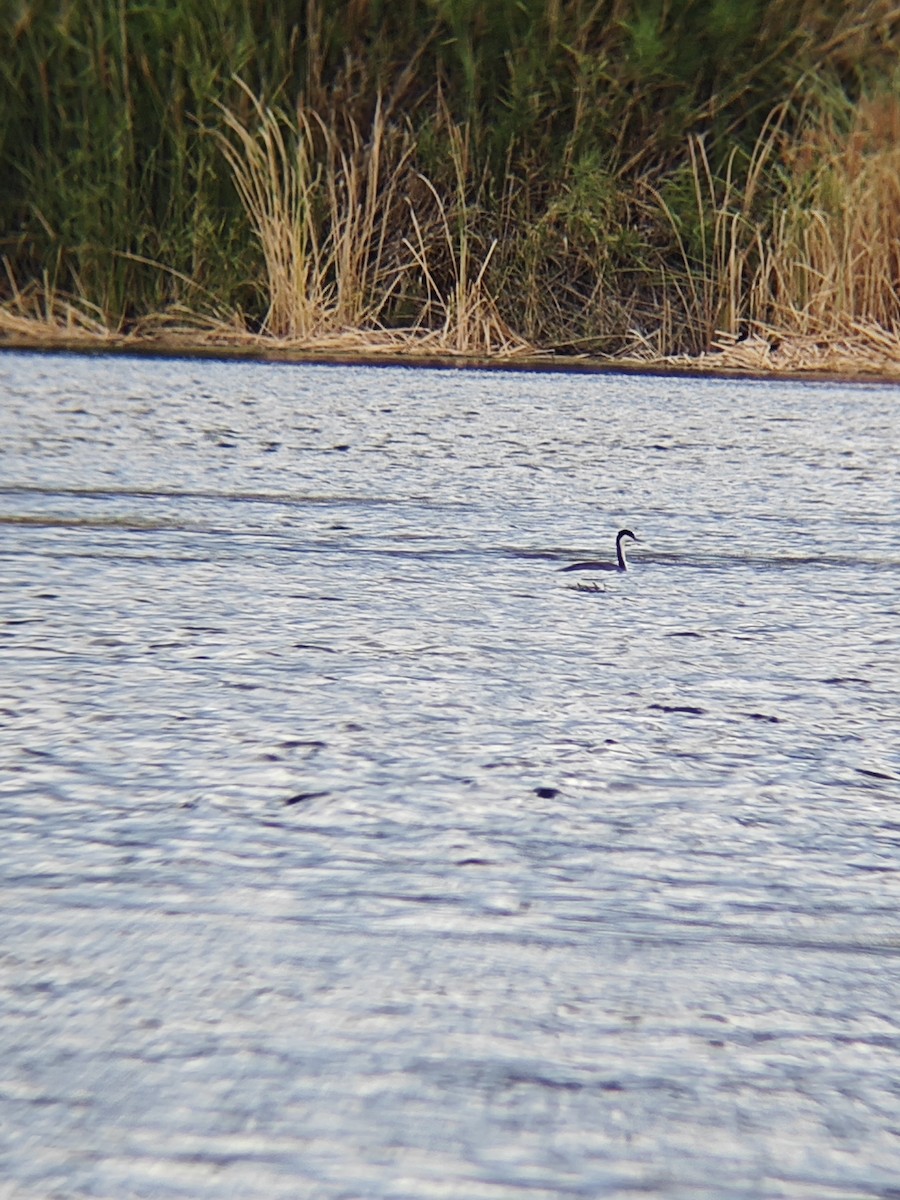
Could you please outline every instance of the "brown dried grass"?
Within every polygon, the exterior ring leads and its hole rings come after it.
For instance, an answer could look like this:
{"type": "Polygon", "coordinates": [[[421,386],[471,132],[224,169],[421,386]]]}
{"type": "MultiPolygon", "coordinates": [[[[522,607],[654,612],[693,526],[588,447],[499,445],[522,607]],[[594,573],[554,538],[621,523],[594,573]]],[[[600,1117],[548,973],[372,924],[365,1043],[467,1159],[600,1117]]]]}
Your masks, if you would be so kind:
{"type": "Polygon", "coordinates": [[[21,288],[6,257],[2,260],[9,296],[0,306],[0,338],[7,341],[28,340],[40,345],[63,341],[72,342],[109,341],[117,336],[108,326],[101,311],[83,298],[70,296],[58,291],[46,271],[41,281],[33,281],[21,288]]]}
{"type": "Polygon", "coordinates": [[[464,130],[451,125],[451,151],[456,177],[456,196],[446,204],[432,183],[410,167],[413,147],[408,135],[388,125],[380,101],[365,138],[351,118],[345,118],[346,138],[339,138],[333,126],[315,111],[299,109],[294,119],[261,104],[245,87],[254,120],[252,128],[231,111],[222,110],[227,132],[219,140],[265,261],[268,308],[262,331],[286,347],[321,351],[365,345],[366,352],[509,356],[535,352],[505,324],[486,286],[485,275],[494,247],[476,265],[466,215],[466,146],[464,130]],[[397,294],[424,290],[425,299],[416,318],[404,329],[387,328],[382,317],[397,294]],[[449,267],[453,278],[449,291],[438,286],[434,258],[449,267]],[[412,196],[425,197],[427,212],[417,213],[412,196]]]}
{"type": "Polygon", "coordinates": [[[392,291],[385,255],[387,221],[410,153],[410,145],[389,146],[382,107],[377,105],[368,138],[364,140],[357,126],[349,120],[347,148],[317,112],[300,108],[294,119],[263,104],[242,84],[254,117],[253,128],[229,109],[221,109],[226,131],[217,135],[248,219],[257,238],[265,265],[264,289],[269,303],[262,329],[274,337],[305,341],[342,330],[375,324],[392,291]],[[389,150],[395,153],[385,173],[382,162],[389,150]]]}
{"type": "Polygon", "coordinates": [[[868,341],[879,329],[888,336],[900,333],[900,97],[892,94],[859,101],[848,129],[841,129],[831,114],[811,116],[798,138],[782,147],[782,158],[788,177],[784,203],[761,250],[760,263],[749,296],[749,317],[775,327],[791,337],[839,340],[850,336],[868,341]]]}

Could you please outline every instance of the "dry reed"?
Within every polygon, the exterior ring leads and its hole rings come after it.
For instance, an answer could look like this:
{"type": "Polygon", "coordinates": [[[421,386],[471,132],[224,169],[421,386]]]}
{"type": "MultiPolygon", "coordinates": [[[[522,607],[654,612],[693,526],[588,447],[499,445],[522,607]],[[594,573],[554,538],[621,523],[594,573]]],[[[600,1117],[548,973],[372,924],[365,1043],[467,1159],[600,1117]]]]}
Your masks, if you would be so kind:
{"type": "Polygon", "coordinates": [[[844,335],[850,330],[875,329],[900,335],[900,98],[892,95],[859,102],[848,130],[841,131],[830,116],[813,116],[795,143],[784,146],[783,155],[788,177],[784,206],[777,212],[750,294],[751,316],[798,337],[844,335]]]}
{"type": "Polygon", "coordinates": [[[391,215],[398,207],[413,147],[406,132],[388,126],[379,100],[366,139],[353,121],[347,118],[345,142],[319,113],[299,107],[294,119],[263,104],[243,85],[256,119],[252,130],[232,111],[221,109],[227,132],[217,135],[245,210],[263,255],[268,306],[262,329],[274,337],[305,342],[344,330],[380,329],[382,314],[402,276],[391,256],[391,215]]]}
{"type": "Polygon", "coordinates": [[[446,205],[432,183],[410,167],[413,147],[408,136],[388,127],[380,100],[365,140],[353,120],[346,119],[346,141],[318,112],[299,108],[295,120],[262,104],[245,86],[255,119],[253,130],[228,109],[221,112],[229,135],[220,134],[220,142],[265,262],[268,308],[262,332],[294,344],[325,349],[337,339],[341,345],[367,343],[370,348],[422,353],[508,356],[532,349],[504,323],[484,283],[493,245],[475,270],[467,221],[465,137],[456,126],[451,131],[451,150],[456,176],[456,196],[446,205]],[[383,318],[389,304],[407,289],[414,276],[425,296],[418,316],[403,329],[387,328],[383,318]],[[450,264],[453,279],[449,291],[439,285],[434,256],[450,264]],[[411,193],[430,198],[428,218],[416,213],[411,193]],[[408,232],[396,232],[401,206],[408,220],[408,232]]]}
{"type": "Polygon", "coordinates": [[[41,344],[57,342],[108,341],[116,338],[116,331],[109,328],[100,309],[82,297],[69,296],[58,290],[46,271],[40,281],[32,281],[21,288],[9,261],[5,256],[2,260],[9,296],[0,307],[0,338],[12,342],[26,340],[41,344]]]}

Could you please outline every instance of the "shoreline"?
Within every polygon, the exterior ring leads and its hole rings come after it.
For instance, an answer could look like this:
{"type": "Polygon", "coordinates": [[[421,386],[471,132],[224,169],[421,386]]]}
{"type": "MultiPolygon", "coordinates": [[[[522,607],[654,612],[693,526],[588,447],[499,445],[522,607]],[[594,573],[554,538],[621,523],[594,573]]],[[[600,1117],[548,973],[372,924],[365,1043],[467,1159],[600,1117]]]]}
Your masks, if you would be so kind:
{"type": "Polygon", "coordinates": [[[429,347],[428,335],[401,337],[354,332],[298,342],[262,335],[197,330],[159,333],[121,333],[79,330],[62,332],[41,327],[30,331],[0,331],[0,352],[65,353],[125,355],[331,365],[400,366],[424,369],[501,370],[594,374],[647,374],[750,379],[900,384],[900,338],[882,332],[880,347],[867,339],[852,340],[837,335],[832,343],[826,337],[802,338],[773,335],[771,340],[757,336],[723,345],[697,356],[605,356],[517,346],[514,351],[477,354],[429,347]]]}

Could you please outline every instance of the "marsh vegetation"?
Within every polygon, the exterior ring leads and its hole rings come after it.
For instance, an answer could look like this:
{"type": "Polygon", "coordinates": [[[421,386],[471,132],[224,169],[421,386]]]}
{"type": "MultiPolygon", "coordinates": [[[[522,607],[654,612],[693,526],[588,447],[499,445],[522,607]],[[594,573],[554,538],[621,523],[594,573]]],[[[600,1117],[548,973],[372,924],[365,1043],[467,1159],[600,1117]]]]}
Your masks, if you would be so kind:
{"type": "Polygon", "coordinates": [[[239,4],[232,0],[187,0],[164,6],[61,0],[6,9],[2,66],[0,335],[10,339],[161,339],[367,352],[509,355],[546,351],[655,361],[711,352],[733,365],[900,369],[900,11],[887,0],[761,2],[585,0],[417,0],[239,4]]]}

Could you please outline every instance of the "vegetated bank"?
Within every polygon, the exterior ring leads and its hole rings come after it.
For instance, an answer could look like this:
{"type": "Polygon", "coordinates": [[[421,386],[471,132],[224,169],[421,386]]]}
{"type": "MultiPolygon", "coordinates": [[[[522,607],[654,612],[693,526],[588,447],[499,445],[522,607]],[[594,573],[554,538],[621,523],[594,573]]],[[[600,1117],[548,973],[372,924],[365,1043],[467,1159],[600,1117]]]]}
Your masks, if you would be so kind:
{"type": "Polygon", "coordinates": [[[0,338],[270,345],[323,352],[513,355],[540,351],[656,362],[699,356],[722,366],[900,372],[900,8],[886,0],[748,0],[740,5],[714,0],[315,0],[248,5],[231,0],[179,0],[160,6],[125,0],[34,0],[4,14],[0,146],[0,338]]]}

